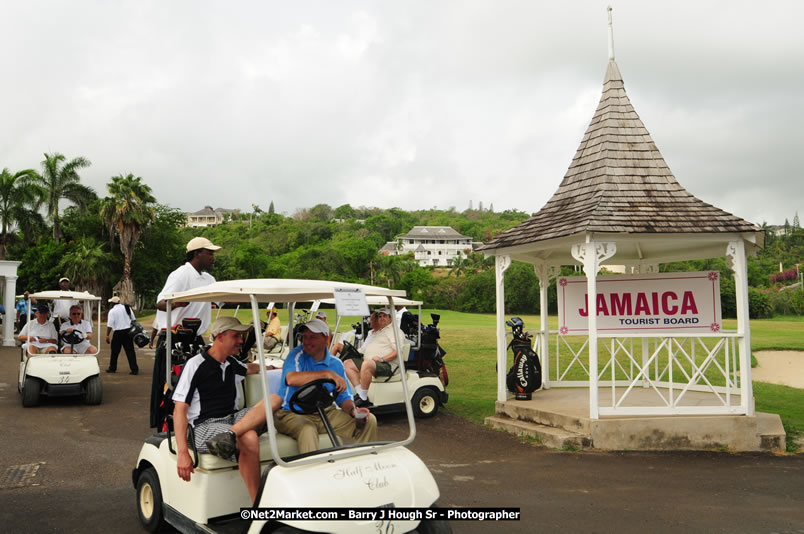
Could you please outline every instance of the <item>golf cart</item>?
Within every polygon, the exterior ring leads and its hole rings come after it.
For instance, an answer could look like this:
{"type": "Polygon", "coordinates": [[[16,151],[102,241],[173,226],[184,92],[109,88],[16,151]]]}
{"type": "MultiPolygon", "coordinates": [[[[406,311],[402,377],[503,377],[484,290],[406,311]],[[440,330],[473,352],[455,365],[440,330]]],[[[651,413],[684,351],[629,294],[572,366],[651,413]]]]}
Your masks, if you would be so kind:
{"type": "MultiPolygon", "coordinates": [[[[424,336],[419,322],[422,302],[396,297],[393,304],[418,308],[418,315],[409,314],[402,318],[402,330],[405,335],[403,342],[403,348],[399,353],[399,359],[404,361],[408,395],[415,418],[427,418],[435,416],[440,406],[448,402],[446,371],[442,358],[444,352],[436,341],[438,316],[433,314],[434,324],[425,329],[424,336]]],[[[368,390],[368,399],[374,404],[370,408],[371,412],[377,414],[404,412],[406,407],[402,384],[402,366],[391,376],[375,376],[368,390]]],[[[344,340],[344,348],[339,356],[343,360],[360,357],[355,339],[365,338],[365,334],[358,332],[356,336],[347,336],[344,340]]],[[[387,298],[366,296],[367,303],[371,306],[387,306],[387,298]]],[[[397,324],[396,311],[391,307],[392,324],[397,324]]],[[[356,330],[366,330],[365,320],[362,325],[354,325],[356,330]]],[[[339,328],[341,317],[337,317],[335,330],[339,328]]],[[[324,299],[322,303],[334,303],[334,299],[324,299]]]]}
{"type": "MultiPolygon", "coordinates": [[[[31,407],[39,405],[41,395],[62,396],[81,395],[86,404],[96,405],[102,402],[102,386],[98,361],[98,353],[91,354],[69,353],[33,353],[28,349],[21,349],[18,383],[18,389],[21,394],[23,407],[31,407]]],[[[30,295],[28,299],[34,299],[38,301],[67,299],[76,300],[80,303],[92,303],[101,299],[86,292],[64,291],[41,291],[30,295]]],[[[83,337],[77,330],[60,336],[59,343],[60,349],[66,346],[75,346],[83,341],[83,337]]],[[[100,304],[98,303],[95,340],[96,348],[100,338],[100,304]]],[[[28,324],[37,319],[28,316],[28,324]]],[[[85,307],[91,310],[91,304],[85,307]]],[[[91,320],[89,312],[87,320],[91,320]]]]}
{"type": "MultiPolygon", "coordinates": [[[[170,429],[146,438],[132,473],[139,517],[145,529],[154,532],[167,523],[184,532],[246,531],[250,533],[287,532],[327,532],[332,533],[391,532],[450,533],[451,529],[446,521],[418,520],[341,520],[265,519],[253,520],[241,517],[241,509],[255,507],[269,509],[346,508],[426,508],[435,506],[440,493],[431,473],[422,461],[405,447],[415,438],[415,424],[407,392],[406,374],[401,379],[408,416],[409,434],[404,441],[343,445],[331,430],[321,438],[322,450],[300,455],[295,440],[276,431],[268,397],[277,387],[282,370],[272,370],[248,376],[241,384],[245,391],[238,396],[249,407],[264,399],[267,413],[267,432],[260,437],[261,482],[256,502],[252,503],[236,464],[209,454],[197,454],[192,439],[188,440],[195,471],[189,483],[178,478],[175,439],[170,429]]],[[[219,282],[195,289],[165,296],[169,324],[172,302],[231,302],[250,303],[255,332],[260,332],[260,302],[303,302],[331,297],[338,292],[383,297],[390,307],[404,292],[364,285],[322,281],[262,279],[219,282]]],[[[295,411],[320,414],[328,426],[323,408],[332,402],[331,392],[317,379],[300,388],[291,400],[295,411]]],[[[266,368],[266,359],[261,343],[256,343],[260,368],[266,368]]],[[[171,368],[169,358],[165,369],[166,383],[170,384],[171,368]]],[[[397,335],[396,342],[401,351],[402,339],[397,335]]]]}

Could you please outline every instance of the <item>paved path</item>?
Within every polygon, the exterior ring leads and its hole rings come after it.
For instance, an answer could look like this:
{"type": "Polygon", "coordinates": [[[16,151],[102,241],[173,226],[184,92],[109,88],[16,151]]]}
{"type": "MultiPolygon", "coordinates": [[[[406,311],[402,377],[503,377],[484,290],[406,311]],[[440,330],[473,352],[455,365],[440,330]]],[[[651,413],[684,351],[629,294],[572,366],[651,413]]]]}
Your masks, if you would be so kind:
{"type": "MultiPolygon", "coordinates": [[[[418,436],[411,447],[429,466],[439,484],[443,506],[514,506],[522,508],[523,522],[501,524],[457,522],[452,525],[455,533],[520,532],[804,532],[804,455],[791,456],[715,453],[572,453],[547,450],[524,443],[510,436],[444,413],[417,425],[418,436]]],[[[90,408],[70,399],[52,400],[37,408],[22,409],[15,385],[19,350],[0,348],[0,426],[3,430],[0,475],[12,466],[39,463],[33,485],[0,490],[0,520],[4,532],[95,532],[144,533],[138,522],[130,473],[144,438],[149,435],[147,409],[152,359],[140,350],[141,375],[126,374],[104,375],[104,403],[90,408]]],[[[380,438],[401,438],[407,434],[406,419],[381,418],[380,438]]],[[[108,362],[108,355],[102,357],[102,368],[108,362]]]]}

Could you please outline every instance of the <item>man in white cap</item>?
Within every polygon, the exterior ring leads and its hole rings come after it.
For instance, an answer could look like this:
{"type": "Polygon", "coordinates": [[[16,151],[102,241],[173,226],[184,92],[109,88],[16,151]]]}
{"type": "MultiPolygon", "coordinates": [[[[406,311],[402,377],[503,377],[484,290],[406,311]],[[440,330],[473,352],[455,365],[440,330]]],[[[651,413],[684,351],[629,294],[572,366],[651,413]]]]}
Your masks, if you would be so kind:
{"type": "Polygon", "coordinates": [[[129,331],[131,324],[135,319],[135,315],[128,304],[123,304],[118,296],[114,296],[107,301],[113,305],[108,314],[107,321],[106,343],[111,344],[110,361],[109,367],[106,370],[107,373],[115,373],[117,368],[117,362],[121,347],[125,350],[130,370],[131,375],[138,375],[138,366],[136,360],[136,351],[131,337],[129,331]]]}
{"type": "MultiPolygon", "coordinates": [[[[396,326],[392,324],[390,309],[384,308],[374,312],[376,326],[364,344],[358,349],[363,355],[363,359],[348,359],[344,364],[347,376],[355,387],[355,404],[359,407],[369,407],[373,404],[368,400],[368,390],[374,376],[393,376],[397,369],[399,364],[394,333],[396,326]]],[[[400,340],[405,336],[399,331],[400,340]]]]}
{"type": "MultiPolygon", "coordinates": [[[[78,301],[73,299],[58,299],[54,301],[53,308],[53,315],[54,319],[57,318],[59,323],[69,321],[70,319],[70,308],[74,305],[79,305],[78,301]]],[[[59,291],[70,291],[70,280],[66,277],[59,278],[59,291]]],[[[56,325],[59,329],[60,325],[56,325]]]]}
{"type": "MultiPolygon", "coordinates": [[[[241,324],[235,317],[223,316],[216,320],[210,331],[213,341],[209,347],[187,361],[183,369],[173,395],[175,405],[173,414],[177,449],[177,473],[184,481],[189,481],[194,470],[187,441],[188,425],[193,427],[196,451],[203,453],[208,452],[237,463],[253,502],[256,497],[260,481],[258,432],[266,423],[266,415],[262,399],[251,408],[237,409],[239,393],[236,386],[248,374],[256,374],[261,370],[258,363],[240,363],[233,355],[238,354],[243,342],[243,334],[251,326],[241,324]]],[[[273,413],[279,408],[280,398],[276,395],[271,395],[270,400],[273,413]]]]}
{"type": "MultiPolygon", "coordinates": [[[[214,253],[222,248],[203,237],[197,237],[190,240],[186,247],[186,263],[175,270],[169,275],[163,288],[157,297],[157,310],[166,311],[165,296],[171,293],[183,291],[205,286],[215,282],[215,278],[206,271],[213,267],[215,260],[214,253]]],[[[206,332],[211,323],[211,302],[184,302],[172,301],[171,306],[170,324],[160,325],[167,328],[180,323],[185,318],[201,318],[199,334],[206,332]]]]}
{"type": "Polygon", "coordinates": [[[364,443],[376,441],[377,433],[377,419],[365,409],[359,409],[355,407],[351,388],[347,380],[342,362],[330,354],[327,348],[330,331],[326,323],[318,319],[313,319],[303,325],[302,344],[289,353],[284,364],[279,390],[282,406],[275,416],[277,431],[288,435],[297,440],[300,454],[320,449],[319,434],[327,432],[318,414],[301,415],[290,411],[289,400],[298,388],[315,379],[326,378],[334,381],[337,395],[335,402],[341,409],[337,410],[333,404],[326,409],[326,413],[336,434],[344,438],[354,437],[357,442],[364,443]]]}

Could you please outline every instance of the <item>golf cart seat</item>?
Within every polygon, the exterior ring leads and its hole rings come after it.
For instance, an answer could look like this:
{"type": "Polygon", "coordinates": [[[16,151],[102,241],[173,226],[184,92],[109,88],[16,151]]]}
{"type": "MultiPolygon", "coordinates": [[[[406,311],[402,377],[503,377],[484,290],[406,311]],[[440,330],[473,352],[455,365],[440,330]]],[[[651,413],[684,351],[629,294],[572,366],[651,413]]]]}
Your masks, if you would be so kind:
{"type": "MultiPolygon", "coordinates": [[[[221,469],[231,469],[237,465],[236,463],[223,459],[212,454],[202,453],[199,457],[198,468],[210,471],[221,469]]],[[[280,456],[284,458],[291,456],[298,455],[299,451],[296,440],[284,434],[276,433],[277,445],[280,456]]],[[[268,434],[266,433],[259,437],[260,457],[260,463],[274,460],[271,452],[268,434]]],[[[321,448],[331,448],[332,444],[327,434],[322,434],[319,436],[321,448]]],[[[176,446],[175,436],[171,435],[171,440],[174,451],[176,446]]],[[[190,455],[195,463],[195,453],[190,449],[190,455]]]]}

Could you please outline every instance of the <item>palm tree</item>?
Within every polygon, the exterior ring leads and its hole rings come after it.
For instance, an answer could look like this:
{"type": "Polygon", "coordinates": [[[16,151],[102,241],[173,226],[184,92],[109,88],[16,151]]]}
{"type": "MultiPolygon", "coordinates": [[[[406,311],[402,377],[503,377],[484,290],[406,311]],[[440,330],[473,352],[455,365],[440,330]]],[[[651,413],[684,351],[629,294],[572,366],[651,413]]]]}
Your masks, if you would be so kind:
{"type": "Polygon", "coordinates": [[[120,282],[120,297],[123,302],[134,303],[134,290],[131,278],[131,260],[140,235],[156,218],[154,206],[156,199],[152,196],[150,187],[141,182],[141,178],[130,173],[125,176],[119,175],[112,178],[112,182],[106,185],[111,196],[102,199],[100,214],[101,220],[106,221],[112,242],[116,233],[119,240],[120,249],[124,256],[123,276],[120,282]]]}
{"type": "Polygon", "coordinates": [[[44,153],[45,159],[41,162],[42,174],[36,176],[36,181],[44,190],[48,216],[53,222],[53,239],[59,241],[62,236],[59,213],[59,203],[61,199],[69,200],[84,210],[97,197],[93,189],[80,183],[79,169],[88,167],[92,164],[86,158],[78,157],[65,163],[66,159],[64,155],[57,153],[50,154],[44,153]]]}
{"type": "Polygon", "coordinates": [[[45,223],[38,212],[41,190],[32,182],[37,175],[35,171],[28,169],[13,174],[5,167],[0,174],[0,260],[5,260],[8,236],[17,228],[21,229],[26,237],[30,238],[45,223]]]}
{"type": "Polygon", "coordinates": [[[85,290],[95,295],[100,295],[105,281],[109,279],[112,273],[110,267],[114,259],[111,253],[103,250],[103,244],[98,242],[94,237],[88,236],[82,238],[71,246],[69,252],[63,256],[58,266],[59,272],[71,279],[77,290],[85,290]]]}

